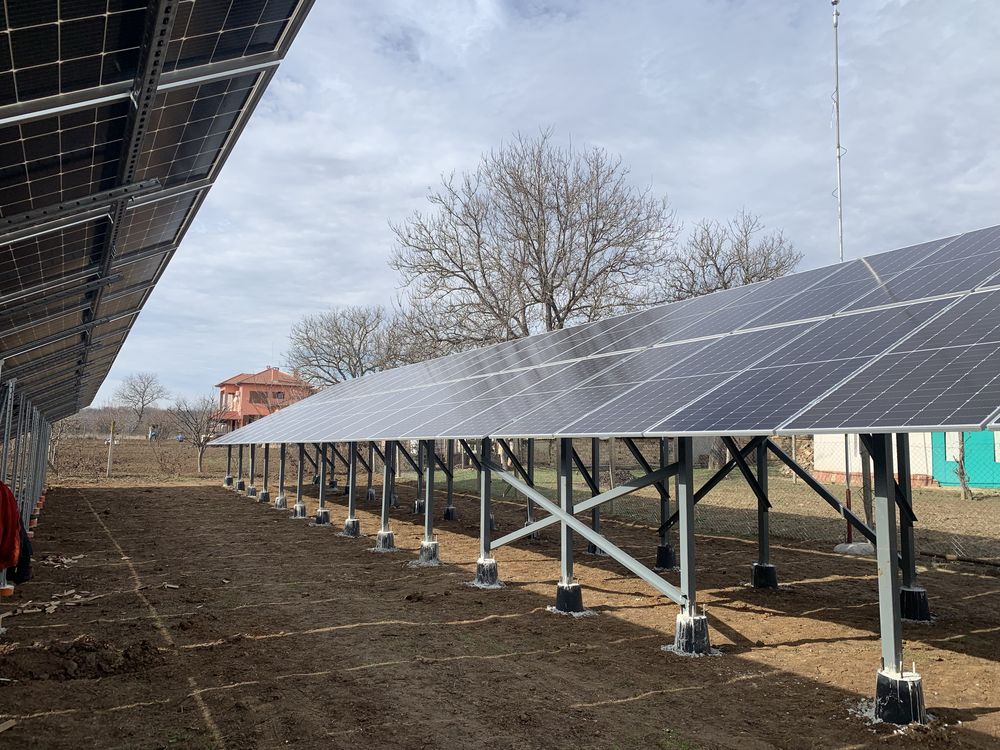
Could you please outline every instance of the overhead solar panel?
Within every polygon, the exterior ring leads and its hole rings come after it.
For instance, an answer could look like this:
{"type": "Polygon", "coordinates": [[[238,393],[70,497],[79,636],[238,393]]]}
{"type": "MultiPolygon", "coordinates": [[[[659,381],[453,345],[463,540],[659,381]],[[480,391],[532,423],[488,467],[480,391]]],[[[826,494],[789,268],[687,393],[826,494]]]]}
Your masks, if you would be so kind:
{"type": "Polygon", "coordinates": [[[130,0],[27,0],[0,4],[0,318],[6,322],[3,379],[18,378],[18,390],[43,407],[46,419],[53,420],[77,411],[93,398],[146,299],[178,244],[312,4],[312,0],[181,0],[177,3],[130,0]]]}

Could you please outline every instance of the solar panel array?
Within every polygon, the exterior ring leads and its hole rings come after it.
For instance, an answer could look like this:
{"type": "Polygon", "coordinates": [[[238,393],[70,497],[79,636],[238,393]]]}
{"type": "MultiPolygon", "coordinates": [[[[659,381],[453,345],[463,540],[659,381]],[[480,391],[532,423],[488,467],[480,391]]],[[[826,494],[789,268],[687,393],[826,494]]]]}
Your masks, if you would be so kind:
{"type": "Polygon", "coordinates": [[[310,0],[13,0],[0,5],[0,380],[17,379],[17,387],[51,422],[91,403],[138,314],[190,224],[312,4],[310,0]]]}
{"type": "Polygon", "coordinates": [[[273,443],[450,438],[659,436],[982,429],[1000,414],[1000,227],[993,227],[666,305],[578,327],[543,334],[375,374],[337,385],[216,440],[217,444],[273,443]]]}

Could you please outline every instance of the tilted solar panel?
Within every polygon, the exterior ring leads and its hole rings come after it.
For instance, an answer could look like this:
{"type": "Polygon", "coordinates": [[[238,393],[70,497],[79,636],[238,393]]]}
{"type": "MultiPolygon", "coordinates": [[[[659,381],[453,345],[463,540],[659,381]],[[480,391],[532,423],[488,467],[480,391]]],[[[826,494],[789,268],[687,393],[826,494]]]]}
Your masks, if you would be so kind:
{"type": "Polygon", "coordinates": [[[935,429],[979,429],[1000,410],[1000,290],[1000,228],[990,228],[679,302],[575,328],[548,333],[382,373],[335,387],[216,441],[221,444],[269,441],[322,441],[497,437],[568,437],[767,434],[785,432],[935,429]],[[339,403],[342,407],[326,421],[315,418],[313,404],[339,403]]]}

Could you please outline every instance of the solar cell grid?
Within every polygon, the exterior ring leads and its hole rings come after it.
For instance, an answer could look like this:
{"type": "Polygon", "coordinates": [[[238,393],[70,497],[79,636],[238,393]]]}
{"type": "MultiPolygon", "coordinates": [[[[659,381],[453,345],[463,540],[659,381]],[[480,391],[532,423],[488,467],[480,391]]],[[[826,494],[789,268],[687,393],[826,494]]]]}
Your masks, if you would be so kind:
{"type": "Polygon", "coordinates": [[[868,362],[871,358],[855,358],[850,359],[765,368],[755,368],[742,372],[649,429],[649,434],[672,434],[711,433],[717,434],[770,433],[774,427],[795,414],[868,362]]]}
{"type": "Polygon", "coordinates": [[[899,341],[901,337],[912,332],[948,306],[950,301],[939,300],[849,315],[841,315],[820,322],[806,334],[786,344],[761,361],[759,366],[789,365],[880,354],[899,341]]]}
{"type": "MultiPolygon", "coordinates": [[[[606,391],[607,401],[601,404],[595,400],[589,401],[590,413],[568,415],[567,423],[555,429],[555,433],[566,436],[597,436],[606,435],[639,436],[652,425],[661,421],[719,382],[719,378],[706,379],[703,375],[646,381],[623,392],[606,391]]],[[[588,405],[586,400],[573,402],[588,405]]],[[[607,389],[617,388],[608,385],[607,389]]]]}
{"type": "Polygon", "coordinates": [[[1000,252],[952,259],[932,264],[923,264],[901,272],[887,279],[870,293],[850,305],[847,309],[855,310],[946,294],[950,294],[973,289],[1000,272],[1000,252]]]}
{"type": "Polygon", "coordinates": [[[798,320],[819,318],[831,315],[843,310],[856,300],[869,293],[879,285],[867,270],[868,278],[860,278],[843,283],[833,284],[820,283],[803,295],[793,298],[766,311],[752,321],[752,327],[758,327],[788,323],[798,320]]]}
{"type": "Polygon", "coordinates": [[[894,274],[918,264],[922,264],[937,251],[948,246],[956,239],[957,235],[910,246],[887,252],[866,257],[863,261],[864,265],[882,277],[894,274]]]}
{"type": "Polygon", "coordinates": [[[108,222],[103,219],[48,233],[29,239],[0,246],[0,297],[27,290],[52,280],[83,269],[91,265],[93,253],[104,245],[108,222]]]}
{"type": "Polygon", "coordinates": [[[79,198],[115,187],[127,113],[127,103],[116,103],[63,115],[56,115],[31,122],[0,128],[0,215],[11,216],[79,198]]]}
{"type": "Polygon", "coordinates": [[[225,3],[214,0],[183,0],[178,7],[177,15],[165,62],[166,71],[273,51],[277,47],[282,35],[298,5],[298,0],[229,0],[225,3]]]}
{"type": "Polygon", "coordinates": [[[713,340],[702,340],[697,342],[675,344],[647,349],[630,356],[606,369],[587,383],[588,386],[609,385],[624,386],[667,375],[680,363],[711,344],[713,340]]]}
{"type": "Polygon", "coordinates": [[[812,406],[782,425],[784,431],[894,431],[920,429],[978,429],[989,420],[1000,404],[1000,344],[990,343],[884,355],[812,406]]]}
{"type": "Polygon", "coordinates": [[[920,330],[919,334],[912,337],[898,346],[896,351],[905,351],[940,348],[950,346],[1000,342],[1000,291],[990,291],[971,295],[951,305],[948,310],[920,330]]]}
{"type": "Polygon", "coordinates": [[[199,86],[176,89],[158,94],[148,129],[142,143],[142,152],[136,174],[137,181],[158,178],[165,187],[208,176],[219,155],[220,150],[245,107],[258,79],[259,74],[249,74],[235,78],[203,84],[199,86]]]}
{"type": "Polygon", "coordinates": [[[23,0],[1,4],[0,13],[0,105],[58,95],[135,78],[145,23],[147,3],[98,0],[23,0]]]}
{"type": "Polygon", "coordinates": [[[506,424],[494,428],[491,434],[500,437],[545,436],[554,436],[560,428],[577,418],[580,414],[599,406],[621,392],[621,386],[592,386],[579,388],[560,394],[549,394],[549,399],[542,402],[541,406],[518,415],[506,424]]]}
{"type": "Polygon", "coordinates": [[[663,373],[660,377],[674,377],[692,375],[713,375],[738,371],[751,366],[769,354],[799,337],[809,329],[812,324],[794,324],[785,326],[720,337],[710,342],[695,354],[679,362],[663,373]]]}
{"type": "Polygon", "coordinates": [[[199,193],[192,193],[174,198],[145,203],[130,208],[127,212],[116,250],[116,257],[126,256],[129,252],[141,250],[165,243],[174,243],[180,241],[179,233],[187,220],[198,197],[199,193]]]}
{"type": "Polygon", "coordinates": [[[956,237],[950,242],[928,257],[923,263],[932,263],[990,253],[1000,252],[1000,227],[990,227],[972,231],[956,237]]]}

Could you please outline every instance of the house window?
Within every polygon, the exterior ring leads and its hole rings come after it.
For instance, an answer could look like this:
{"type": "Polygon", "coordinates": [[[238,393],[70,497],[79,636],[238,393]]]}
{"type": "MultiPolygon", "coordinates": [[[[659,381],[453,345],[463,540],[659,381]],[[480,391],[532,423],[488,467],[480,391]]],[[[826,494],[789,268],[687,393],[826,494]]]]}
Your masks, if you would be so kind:
{"type": "Polygon", "coordinates": [[[955,432],[947,432],[945,435],[945,460],[951,462],[958,462],[959,460],[961,433],[955,432]]]}
{"type": "Polygon", "coordinates": [[[274,400],[284,400],[285,396],[284,392],[282,391],[276,391],[272,393],[274,400]]]}
{"type": "Polygon", "coordinates": [[[267,404],[267,393],[262,391],[250,391],[250,404],[267,404]]]}

